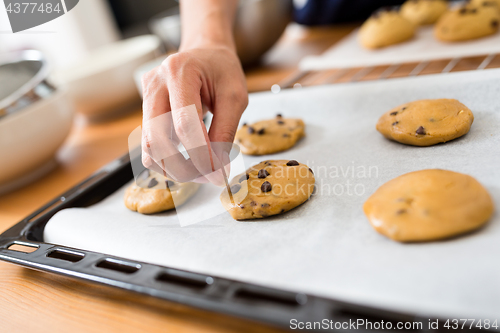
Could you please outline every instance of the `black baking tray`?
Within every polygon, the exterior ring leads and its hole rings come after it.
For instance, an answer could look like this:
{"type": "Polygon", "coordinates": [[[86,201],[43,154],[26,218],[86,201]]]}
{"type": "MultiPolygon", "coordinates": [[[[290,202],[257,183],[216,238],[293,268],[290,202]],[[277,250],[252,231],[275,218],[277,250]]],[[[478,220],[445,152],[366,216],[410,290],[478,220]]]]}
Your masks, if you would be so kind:
{"type": "MultiPolygon", "coordinates": [[[[283,328],[294,328],[293,323],[318,322],[325,326],[317,328],[323,331],[334,330],[347,331],[353,329],[352,322],[360,320],[374,324],[384,322],[386,326],[389,321],[394,331],[398,322],[411,323],[422,323],[419,327],[413,326],[409,331],[429,331],[429,322],[439,321],[440,329],[431,331],[451,331],[443,326],[449,318],[427,318],[415,314],[394,312],[301,293],[274,289],[220,277],[190,272],[85,250],[47,243],[43,239],[43,231],[46,224],[53,215],[62,209],[76,207],[87,207],[102,200],[133,179],[132,163],[140,163],[127,154],[94,173],[87,179],[43,206],[0,235],[0,259],[29,268],[76,278],[119,288],[198,308],[262,322],[283,328]],[[13,244],[36,248],[33,252],[27,253],[9,249],[13,244]]],[[[367,330],[365,326],[358,327],[357,331],[367,330]]],[[[476,329],[466,329],[470,332],[476,329]]]]}

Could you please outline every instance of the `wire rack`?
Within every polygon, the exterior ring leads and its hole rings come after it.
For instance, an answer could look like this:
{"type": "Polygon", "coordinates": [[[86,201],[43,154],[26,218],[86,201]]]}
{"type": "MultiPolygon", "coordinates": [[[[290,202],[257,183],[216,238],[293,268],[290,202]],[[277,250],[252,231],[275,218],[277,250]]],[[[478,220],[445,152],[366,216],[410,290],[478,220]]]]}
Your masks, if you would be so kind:
{"type": "Polygon", "coordinates": [[[483,70],[496,68],[500,68],[500,54],[490,54],[477,56],[460,58],[444,59],[429,61],[391,64],[382,66],[360,67],[312,71],[297,71],[279,83],[281,88],[290,88],[300,86],[310,86],[326,84],[333,84],[351,82],[369,81],[434,74],[474,70],[483,70]]]}

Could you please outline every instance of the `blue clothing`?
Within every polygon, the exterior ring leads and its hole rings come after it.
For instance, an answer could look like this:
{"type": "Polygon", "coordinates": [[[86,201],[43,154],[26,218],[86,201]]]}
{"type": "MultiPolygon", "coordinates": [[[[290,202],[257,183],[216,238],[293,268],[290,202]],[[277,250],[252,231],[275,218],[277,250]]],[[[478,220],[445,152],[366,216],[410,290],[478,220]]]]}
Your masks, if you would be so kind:
{"type": "Polygon", "coordinates": [[[401,5],[405,0],[303,0],[301,1],[296,1],[294,16],[297,23],[308,25],[325,25],[330,24],[364,20],[370,16],[373,12],[381,7],[401,5]],[[301,6],[297,5],[305,1],[305,5],[301,6]]]}

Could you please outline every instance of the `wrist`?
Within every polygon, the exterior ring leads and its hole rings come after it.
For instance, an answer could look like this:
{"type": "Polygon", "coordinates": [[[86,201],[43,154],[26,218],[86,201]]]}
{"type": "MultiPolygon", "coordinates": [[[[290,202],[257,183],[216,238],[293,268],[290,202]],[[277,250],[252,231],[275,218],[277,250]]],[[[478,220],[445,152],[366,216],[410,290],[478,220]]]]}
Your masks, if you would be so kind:
{"type": "Polygon", "coordinates": [[[193,1],[181,2],[181,22],[182,28],[181,43],[179,51],[183,51],[195,48],[206,48],[221,47],[230,49],[235,51],[236,48],[233,36],[233,28],[235,7],[231,6],[214,6],[206,8],[202,11],[193,9],[193,1]],[[182,7],[184,3],[187,7],[182,7]]]}
{"type": "Polygon", "coordinates": [[[222,40],[218,38],[212,38],[201,34],[187,40],[183,40],[179,48],[179,52],[187,51],[193,49],[225,49],[235,53],[236,55],[236,48],[233,40],[222,40]]]}

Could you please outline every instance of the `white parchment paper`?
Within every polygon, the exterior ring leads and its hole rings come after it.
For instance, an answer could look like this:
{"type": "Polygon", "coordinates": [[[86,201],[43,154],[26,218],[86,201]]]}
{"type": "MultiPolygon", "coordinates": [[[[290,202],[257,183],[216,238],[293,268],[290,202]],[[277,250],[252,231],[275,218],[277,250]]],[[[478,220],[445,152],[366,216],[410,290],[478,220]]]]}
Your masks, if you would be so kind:
{"type": "Polygon", "coordinates": [[[475,40],[455,43],[446,43],[438,41],[433,35],[432,27],[423,27],[418,30],[415,38],[403,43],[376,50],[367,50],[360,45],[357,37],[358,29],[354,31],[332,47],[319,56],[307,56],[300,62],[299,67],[302,70],[322,70],[336,68],[363,67],[435,60],[440,59],[448,59],[471,56],[486,55],[500,52],[500,34],[496,34],[491,36],[475,40]]]}
{"type": "Polygon", "coordinates": [[[67,209],[56,214],[46,226],[44,235],[47,242],[111,254],[137,260],[284,289],[303,292],[402,311],[457,318],[477,318],[500,319],[500,219],[497,213],[487,226],[474,233],[446,241],[415,244],[401,244],[381,236],[372,229],[362,211],[362,204],[380,185],[404,173],[429,168],[441,168],[466,173],[478,179],[491,193],[498,209],[500,206],[500,69],[391,80],[288,90],[276,94],[268,93],[253,94],[241,122],[250,122],[274,116],[278,112],[288,117],[302,117],[306,123],[307,137],[291,150],[266,157],[245,157],[245,164],[250,165],[265,159],[294,159],[307,164],[315,171],[319,191],[307,203],[283,215],[252,222],[236,222],[226,213],[186,227],[180,227],[174,211],[147,217],[127,210],[123,203],[123,188],[96,205],[82,209],[67,209]],[[374,128],[381,113],[399,104],[423,98],[457,98],[473,110],[475,118],[471,131],[464,137],[448,143],[424,148],[406,146],[384,139],[374,128]]]}

